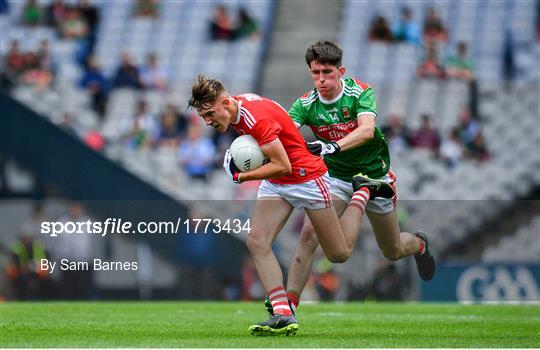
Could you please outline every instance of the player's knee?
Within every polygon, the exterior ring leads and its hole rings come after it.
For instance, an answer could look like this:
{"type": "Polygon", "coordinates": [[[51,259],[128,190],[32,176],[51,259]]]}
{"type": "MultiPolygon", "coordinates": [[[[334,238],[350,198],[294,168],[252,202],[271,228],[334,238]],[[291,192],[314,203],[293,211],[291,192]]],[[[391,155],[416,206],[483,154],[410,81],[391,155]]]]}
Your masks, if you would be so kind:
{"type": "Polygon", "coordinates": [[[300,241],[299,245],[300,244],[311,247],[314,246],[316,247],[318,244],[318,240],[313,227],[312,226],[308,226],[303,229],[299,239],[300,241]]]}
{"type": "Polygon", "coordinates": [[[382,250],[383,254],[387,259],[391,261],[395,261],[401,258],[401,251],[399,246],[395,247],[393,247],[384,249],[382,250]]]}
{"type": "Polygon", "coordinates": [[[246,244],[251,254],[259,254],[264,253],[271,249],[271,244],[270,244],[262,237],[251,235],[249,235],[246,241],[246,244]]]}
{"type": "Polygon", "coordinates": [[[348,258],[349,257],[345,254],[335,254],[328,256],[328,260],[333,263],[345,263],[348,258]]]}
{"type": "Polygon", "coordinates": [[[327,255],[328,260],[333,263],[342,263],[346,262],[348,258],[351,254],[351,251],[349,249],[345,250],[336,252],[333,252],[327,255]]]}

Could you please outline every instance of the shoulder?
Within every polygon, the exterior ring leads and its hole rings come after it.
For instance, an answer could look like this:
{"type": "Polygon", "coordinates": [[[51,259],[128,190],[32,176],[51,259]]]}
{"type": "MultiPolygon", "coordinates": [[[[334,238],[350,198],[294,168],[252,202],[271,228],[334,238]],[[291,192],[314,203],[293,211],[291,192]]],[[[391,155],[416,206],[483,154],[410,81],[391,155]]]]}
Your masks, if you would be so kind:
{"type": "Polygon", "coordinates": [[[256,94],[250,93],[243,94],[234,96],[232,97],[238,101],[239,101],[239,111],[240,115],[244,116],[245,115],[253,117],[256,116],[260,116],[261,114],[260,112],[263,105],[265,104],[265,100],[260,96],[256,94]]]}
{"type": "Polygon", "coordinates": [[[235,97],[241,102],[238,112],[241,120],[243,120],[250,130],[256,126],[260,128],[275,123],[279,116],[283,114],[287,115],[287,111],[276,102],[272,100],[251,93],[246,100],[245,95],[235,97]]]}
{"type": "Polygon", "coordinates": [[[347,96],[355,98],[363,98],[368,95],[373,93],[372,88],[368,84],[361,81],[355,78],[349,77],[344,80],[345,84],[344,85],[344,96],[347,96]]]}
{"type": "Polygon", "coordinates": [[[359,90],[361,92],[370,88],[369,84],[366,83],[354,77],[348,77],[344,79],[345,83],[346,88],[359,90]]]}
{"type": "Polygon", "coordinates": [[[239,95],[233,96],[233,98],[243,102],[244,104],[248,104],[252,102],[261,102],[265,99],[261,96],[253,93],[245,93],[239,95]]]}
{"type": "Polygon", "coordinates": [[[309,107],[312,103],[318,100],[319,96],[319,95],[316,89],[312,89],[301,96],[296,102],[300,104],[301,106],[305,108],[309,107]]]}
{"type": "Polygon", "coordinates": [[[242,103],[242,104],[239,109],[239,115],[240,117],[250,129],[257,123],[257,121],[261,119],[256,109],[252,108],[248,105],[246,103],[242,103]],[[255,118],[257,114],[258,118],[255,118]]]}

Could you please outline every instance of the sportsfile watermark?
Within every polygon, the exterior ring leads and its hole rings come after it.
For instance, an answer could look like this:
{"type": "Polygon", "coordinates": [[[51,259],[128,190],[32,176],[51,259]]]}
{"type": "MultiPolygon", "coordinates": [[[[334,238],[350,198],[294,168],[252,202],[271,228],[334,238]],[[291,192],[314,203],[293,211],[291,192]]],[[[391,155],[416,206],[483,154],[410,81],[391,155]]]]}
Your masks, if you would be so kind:
{"type": "Polygon", "coordinates": [[[174,221],[140,221],[135,223],[131,221],[120,218],[108,218],[103,221],[94,221],[89,219],[85,221],[48,221],[42,222],[40,230],[42,234],[52,237],[58,237],[68,234],[90,234],[104,237],[110,234],[212,234],[218,234],[222,233],[227,234],[237,234],[244,233],[249,234],[251,231],[251,224],[250,219],[244,219],[194,218],[183,218],[179,217],[174,221]]]}

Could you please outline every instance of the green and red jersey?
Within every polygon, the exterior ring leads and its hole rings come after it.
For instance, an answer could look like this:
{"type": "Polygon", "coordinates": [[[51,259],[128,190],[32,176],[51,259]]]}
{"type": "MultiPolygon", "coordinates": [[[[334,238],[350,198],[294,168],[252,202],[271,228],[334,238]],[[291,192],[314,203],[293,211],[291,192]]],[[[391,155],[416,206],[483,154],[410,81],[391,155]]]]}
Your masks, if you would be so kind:
{"type": "MultiPolygon", "coordinates": [[[[377,109],[373,89],[368,85],[351,77],[342,80],[343,88],[340,94],[334,99],[329,101],[324,99],[315,88],[296,100],[289,111],[291,117],[297,126],[306,125],[311,128],[317,139],[327,143],[331,141],[337,141],[343,138],[358,127],[358,121],[366,115],[377,116],[377,109]]],[[[351,181],[353,176],[360,172],[371,178],[380,178],[387,174],[390,166],[390,159],[387,141],[379,128],[375,126],[374,138],[356,148],[325,157],[325,162],[329,170],[330,176],[349,182],[351,181]]]]}

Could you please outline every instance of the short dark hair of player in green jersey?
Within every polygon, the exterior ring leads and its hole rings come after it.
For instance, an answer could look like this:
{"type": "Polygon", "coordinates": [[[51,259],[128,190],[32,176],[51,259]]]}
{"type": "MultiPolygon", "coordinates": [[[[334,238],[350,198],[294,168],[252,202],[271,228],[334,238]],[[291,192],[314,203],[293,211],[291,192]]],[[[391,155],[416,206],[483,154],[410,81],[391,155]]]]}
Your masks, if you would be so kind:
{"type": "Polygon", "coordinates": [[[312,61],[316,61],[324,65],[332,65],[338,67],[338,68],[342,66],[342,59],[343,53],[342,49],[338,47],[335,43],[325,40],[321,40],[309,46],[305,53],[305,57],[307,65],[310,66],[312,61]]]}

